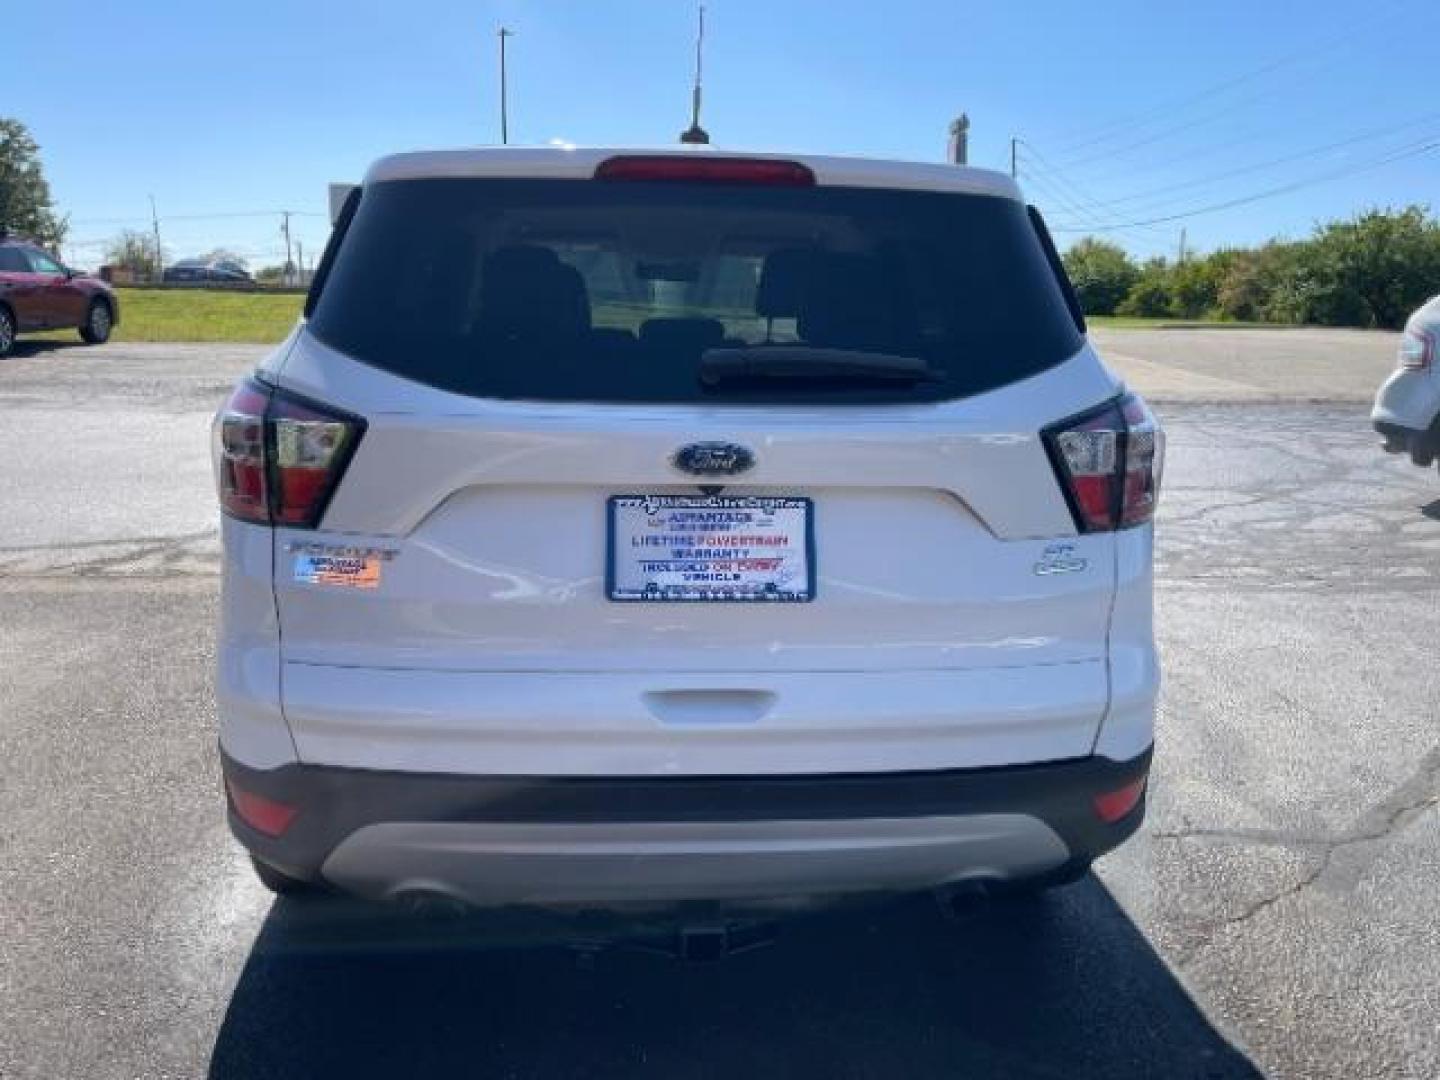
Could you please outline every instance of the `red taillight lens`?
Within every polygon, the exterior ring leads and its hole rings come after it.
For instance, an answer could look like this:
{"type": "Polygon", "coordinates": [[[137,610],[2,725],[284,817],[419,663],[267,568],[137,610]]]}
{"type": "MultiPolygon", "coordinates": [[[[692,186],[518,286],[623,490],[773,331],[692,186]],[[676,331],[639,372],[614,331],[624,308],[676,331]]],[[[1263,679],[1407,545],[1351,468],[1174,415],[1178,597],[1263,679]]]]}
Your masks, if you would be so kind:
{"type": "Polygon", "coordinates": [[[1148,776],[1143,775],[1118,789],[1095,796],[1093,800],[1094,812],[1105,824],[1114,824],[1134,810],[1145,792],[1148,776]]]}
{"type": "Polygon", "coordinates": [[[357,421],[278,394],[272,400],[267,419],[272,433],[274,492],[272,502],[275,524],[312,528],[316,526],[359,436],[357,421]]]}
{"type": "Polygon", "coordinates": [[[305,528],[315,528],[364,430],[363,421],[248,379],[238,387],[214,420],[214,452],[220,503],[225,513],[247,522],[305,528]]]}
{"type": "Polygon", "coordinates": [[[244,521],[269,524],[269,486],[266,459],[265,413],[269,403],[269,389],[247,379],[238,386],[215,419],[213,427],[213,451],[220,503],[224,513],[244,521]]]}
{"type": "Polygon", "coordinates": [[[1152,519],[1156,508],[1163,462],[1163,433],[1143,401],[1134,395],[1126,395],[1090,413],[1045,431],[1043,436],[1081,532],[1099,532],[1143,524],[1152,519]]]}
{"type": "Polygon", "coordinates": [[[1163,467],[1163,434],[1155,418],[1143,401],[1134,395],[1128,395],[1121,400],[1121,410],[1125,421],[1123,490],[1120,527],[1139,525],[1152,520],[1158,505],[1159,486],[1163,467]]]}
{"type": "Polygon", "coordinates": [[[1415,329],[1406,331],[1402,338],[1398,352],[1398,364],[1402,369],[1413,370],[1427,370],[1434,364],[1436,350],[1436,336],[1428,330],[1415,329]]]}
{"type": "Polygon", "coordinates": [[[799,162],[772,159],[669,155],[640,156],[627,155],[608,158],[597,166],[594,176],[596,180],[635,181],[698,182],[803,187],[815,185],[814,171],[799,162]]]}
{"type": "Polygon", "coordinates": [[[227,781],[227,789],[232,806],[240,819],[252,828],[268,836],[279,837],[289,828],[299,811],[298,807],[276,801],[241,788],[232,781],[227,781]]]}

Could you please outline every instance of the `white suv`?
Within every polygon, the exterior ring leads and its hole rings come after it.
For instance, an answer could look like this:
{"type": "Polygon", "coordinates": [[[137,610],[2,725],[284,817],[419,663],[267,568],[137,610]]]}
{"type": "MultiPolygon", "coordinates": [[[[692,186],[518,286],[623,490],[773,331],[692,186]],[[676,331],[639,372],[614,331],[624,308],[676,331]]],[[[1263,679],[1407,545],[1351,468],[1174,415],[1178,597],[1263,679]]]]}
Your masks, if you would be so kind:
{"type": "Polygon", "coordinates": [[[608,907],[702,901],[745,907],[875,891],[1046,885],[1073,879],[1141,823],[1159,674],[1152,634],[1152,525],[1162,454],[1156,420],[1098,359],[1043,223],[1006,176],[969,168],[824,157],[741,156],[710,151],[480,150],[399,155],[380,160],[344,205],[298,328],[232,395],[214,422],[225,553],[217,702],[231,825],[267,884],[281,891],[318,883],[370,897],[495,906],[608,907]]]}
{"type": "Polygon", "coordinates": [[[1384,438],[1384,448],[1391,453],[1408,453],[1416,465],[1430,467],[1440,455],[1440,356],[1440,295],[1413,313],[1408,321],[1399,347],[1397,368],[1378,391],[1372,414],[1373,425],[1384,438]]]}

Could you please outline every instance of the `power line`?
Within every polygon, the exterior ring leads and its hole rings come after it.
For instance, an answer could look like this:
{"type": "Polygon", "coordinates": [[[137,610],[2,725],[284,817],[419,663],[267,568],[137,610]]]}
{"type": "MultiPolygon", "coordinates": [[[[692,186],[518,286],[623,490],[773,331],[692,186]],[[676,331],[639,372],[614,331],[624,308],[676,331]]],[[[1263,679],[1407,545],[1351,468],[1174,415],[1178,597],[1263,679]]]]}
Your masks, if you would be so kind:
{"type": "MultiPolygon", "coordinates": [[[[1043,168],[1045,176],[1072,192],[1088,210],[1083,210],[1082,215],[1098,221],[1103,221],[1111,214],[1106,202],[1095,198],[1049,163],[1048,159],[1032,144],[1026,140],[1017,138],[1012,140],[1012,155],[1017,147],[1024,148],[1027,158],[1034,158],[1027,165],[1040,164],[1043,168]]],[[[1027,168],[1026,176],[1028,180],[1044,184],[1041,174],[1027,168]]]]}
{"type": "MultiPolygon", "coordinates": [[[[1309,57],[1323,55],[1338,47],[1353,43],[1355,23],[1365,28],[1387,24],[1372,11],[1362,20],[1354,20],[1342,30],[1311,45],[1293,51],[1253,69],[1220,81],[1192,94],[1157,105],[1125,119],[1110,122],[1092,130],[1093,134],[1078,141],[1062,142],[1055,147],[1059,153],[1066,155],[1108,141],[1157,117],[1172,115],[1189,106],[1221,95],[1237,86],[1257,79],[1309,57]]],[[[1244,104],[1269,94],[1274,90],[1251,95],[1237,104],[1244,104]]],[[[1404,4],[1391,3],[1384,6],[1391,11],[1404,4]]]]}
{"type": "MultiPolygon", "coordinates": [[[[1174,201],[1167,198],[1171,193],[1210,185],[1218,181],[1261,171],[1390,135],[1419,126],[1440,121],[1440,112],[1433,112],[1404,122],[1355,134],[1348,137],[1268,160],[1218,172],[1179,183],[1102,200],[1093,199],[1087,200],[1093,208],[1109,213],[1116,207],[1129,204],[1158,204],[1161,208],[1165,203],[1174,201]]],[[[1023,144],[1056,180],[1061,180],[1063,174],[1028,143],[1023,144]]]]}
{"type": "Polygon", "coordinates": [[[1367,171],[1408,158],[1424,155],[1440,148],[1440,140],[1433,135],[1398,149],[1379,159],[1356,166],[1335,170],[1241,197],[1177,213],[1135,221],[1115,223],[1087,228],[1057,227],[1053,231],[1068,232],[1104,232],[1177,221],[1248,204],[1333,180],[1367,171]]]}
{"type": "Polygon", "coordinates": [[[1230,115],[1260,97],[1269,96],[1276,92],[1273,88],[1265,92],[1237,100],[1199,118],[1181,122],[1118,146],[1108,148],[1077,158],[1062,158],[1060,164],[1067,168],[1076,168],[1148,146],[1230,115]]]}
{"type": "MultiPolygon", "coordinates": [[[[249,218],[274,217],[288,212],[294,216],[313,217],[326,217],[325,211],[287,211],[275,209],[165,215],[159,219],[163,222],[196,221],[249,218]]],[[[151,219],[143,215],[120,217],[76,218],[72,222],[90,225],[101,224],[122,224],[141,222],[147,222],[151,219]]]]}
{"type": "MultiPolygon", "coordinates": [[[[1096,216],[1093,211],[1088,211],[1036,174],[1021,173],[1027,185],[1033,184],[1044,194],[1055,201],[1056,205],[1073,219],[1079,221],[1082,226],[1088,221],[1100,226],[1104,224],[1105,218],[1096,216]]],[[[1126,228],[1110,230],[1129,237],[1137,243],[1148,245],[1155,243],[1157,238],[1161,234],[1161,230],[1151,227],[1147,227],[1142,230],[1126,228]]]]}

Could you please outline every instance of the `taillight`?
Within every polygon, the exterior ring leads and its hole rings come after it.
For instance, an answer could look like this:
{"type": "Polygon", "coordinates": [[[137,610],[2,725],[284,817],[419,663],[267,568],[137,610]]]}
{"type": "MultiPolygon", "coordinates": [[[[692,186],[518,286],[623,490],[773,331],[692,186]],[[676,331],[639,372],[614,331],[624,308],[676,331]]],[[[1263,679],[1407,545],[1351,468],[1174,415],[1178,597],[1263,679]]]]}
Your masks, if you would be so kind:
{"type": "Polygon", "coordinates": [[[1108,531],[1143,524],[1152,520],[1157,504],[1163,461],[1163,435],[1153,415],[1139,397],[1128,394],[1090,412],[1045,430],[1043,437],[1080,532],[1108,531]]]}
{"type": "Polygon", "coordinates": [[[594,175],[596,180],[637,181],[701,182],[779,186],[815,186],[815,175],[810,168],[799,162],[764,158],[733,158],[696,155],[623,155],[606,159],[597,166],[594,175]]]}
{"type": "Polygon", "coordinates": [[[273,800],[240,787],[231,780],[226,785],[232,807],[239,818],[252,828],[268,836],[279,837],[290,827],[299,811],[298,807],[273,800]]]}
{"type": "Polygon", "coordinates": [[[1436,335],[1427,330],[1415,329],[1406,331],[1402,337],[1398,352],[1398,363],[1400,368],[1410,370],[1427,370],[1434,364],[1436,349],[1436,335]]]}
{"type": "Polygon", "coordinates": [[[1120,788],[1096,795],[1093,800],[1093,807],[1097,817],[1107,824],[1115,824],[1135,809],[1144,794],[1147,784],[1148,774],[1143,774],[1120,788]]]}
{"type": "Polygon", "coordinates": [[[269,486],[265,447],[265,414],[269,401],[269,389],[247,379],[238,386],[215,419],[213,429],[213,454],[222,511],[235,518],[253,523],[270,524],[269,486]]]}
{"type": "Polygon", "coordinates": [[[272,508],[275,524],[309,528],[316,526],[361,433],[359,421],[317,406],[304,403],[277,392],[272,397],[266,424],[271,433],[272,467],[272,508]]]}
{"type": "Polygon", "coordinates": [[[240,384],[215,419],[213,437],[218,492],[222,509],[227,515],[252,523],[307,528],[316,527],[365,428],[362,420],[248,379],[240,384]]]}

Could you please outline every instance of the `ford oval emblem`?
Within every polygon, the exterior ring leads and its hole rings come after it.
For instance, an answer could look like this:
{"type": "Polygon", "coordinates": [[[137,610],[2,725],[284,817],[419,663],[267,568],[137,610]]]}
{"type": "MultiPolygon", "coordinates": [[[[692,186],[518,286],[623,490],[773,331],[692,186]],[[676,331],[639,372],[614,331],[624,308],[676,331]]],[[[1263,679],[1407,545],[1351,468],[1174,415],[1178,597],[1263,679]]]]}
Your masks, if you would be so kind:
{"type": "Polygon", "coordinates": [[[751,469],[755,462],[753,452],[741,445],[724,442],[699,442],[681,447],[672,457],[672,464],[678,469],[696,476],[733,476],[751,469]]]}

